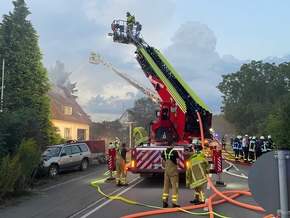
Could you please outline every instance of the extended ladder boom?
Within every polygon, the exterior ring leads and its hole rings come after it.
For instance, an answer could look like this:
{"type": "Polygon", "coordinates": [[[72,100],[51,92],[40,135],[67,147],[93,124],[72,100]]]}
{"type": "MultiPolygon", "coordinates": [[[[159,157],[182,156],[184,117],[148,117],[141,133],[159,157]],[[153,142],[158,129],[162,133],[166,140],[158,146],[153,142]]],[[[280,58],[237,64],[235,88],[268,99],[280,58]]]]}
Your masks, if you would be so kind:
{"type": "Polygon", "coordinates": [[[151,90],[144,85],[140,83],[126,74],[119,71],[111,64],[100,57],[100,55],[94,52],[91,52],[89,60],[90,63],[95,64],[102,64],[105,66],[106,66],[112,70],[118,75],[124,79],[129,83],[149,97],[155,102],[157,103],[161,101],[161,100],[158,94],[152,90],[151,90]]]}
{"type": "Polygon", "coordinates": [[[193,137],[200,137],[201,133],[199,122],[202,122],[203,126],[203,132],[206,137],[210,137],[210,131],[212,119],[212,114],[210,110],[186,83],[158,50],[150,46],[141,38],[135,37],[135,27],[132,29],[128,29],[125,22],[120,20],[115,20],[111,25],[113,32],[108,34],[113,37],[113,41],[115,42],[127,44],[132,44],[136,46],[135,56],[142,69],[163,101],[163,104],[161,112],[162,117],[159,120],[152,128],[158,137],[164,138],[173,137],[180,141],[186,141],[191,142],[193,137]],[[200,114],[201,120],[198,119],[197,112],[200,114]]]}

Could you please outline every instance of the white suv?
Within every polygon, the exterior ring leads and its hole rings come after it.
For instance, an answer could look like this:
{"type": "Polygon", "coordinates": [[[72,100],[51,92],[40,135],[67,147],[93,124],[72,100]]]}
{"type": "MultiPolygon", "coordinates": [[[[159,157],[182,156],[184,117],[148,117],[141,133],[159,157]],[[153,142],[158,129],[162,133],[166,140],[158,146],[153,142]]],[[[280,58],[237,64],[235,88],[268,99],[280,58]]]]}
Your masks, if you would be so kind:
{"type": "Polygon", "coordinates": [[[92,155],[88,146],[84,143],[71,143],[69,144],[62,144],[58,145],[48,146],[42,156],[42,160],[40,166],[40,170],[43,171],[51,177],[54,177],[58,175],[58,172],[71,168],[75,167],[79,167],[79,169],[83,171],[87,169],[92,160],[92,155]]]}

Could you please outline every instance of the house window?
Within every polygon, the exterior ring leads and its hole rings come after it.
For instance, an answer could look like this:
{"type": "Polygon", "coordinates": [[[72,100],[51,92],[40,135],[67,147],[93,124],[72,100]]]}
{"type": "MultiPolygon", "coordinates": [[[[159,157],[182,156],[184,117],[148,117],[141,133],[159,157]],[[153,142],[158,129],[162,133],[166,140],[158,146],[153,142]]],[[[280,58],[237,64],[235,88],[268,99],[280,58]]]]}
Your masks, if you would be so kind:
{"type": "Polygon", "coordinates": [[[77,132],[77,137],[78,141],[86,140],[86,130],[84,129],[78,129],[77,132]]]}
{"type": "Polygon", "coordinates": [[[72,139],[71,132],[71,128],[64,128],[64,137],[67,141],[68,140],[72,139]]]}
{"type": "Polygon", "coordinates": [[[72,115],[72,107],[68,106],[64,106],[64,114],[71,115],[72,115]]]}

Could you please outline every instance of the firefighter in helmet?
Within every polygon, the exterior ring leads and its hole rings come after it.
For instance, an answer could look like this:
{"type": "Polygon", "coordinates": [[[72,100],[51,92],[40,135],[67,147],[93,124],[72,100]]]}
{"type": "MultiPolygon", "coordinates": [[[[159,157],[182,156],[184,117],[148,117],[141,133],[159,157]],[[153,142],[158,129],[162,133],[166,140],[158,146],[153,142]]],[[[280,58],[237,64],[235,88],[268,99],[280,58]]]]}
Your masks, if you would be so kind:
{"type": "Polygon", "coordinates": [[[117,186],[125,186],[129,185],[126,183],[127,174],[126,167],[126,153],[131,149],[126,148],[126,144],[124,143],[122,143],[121,148],[120,146],[117,150],[116,171],[117,169],[116,176],[116,180],[117,186]]]}
{"type": "Polygon", "coordinates": [[[135,19],[134,15],[131,15],[130,12],[128,12],[126,13],[127,19],[127,31],[132,31],[133,30],[133,26],[135,23],[135,19]]]}
{"type": "Polygon", "coordinates": [[[168,145],[169,147],[165,150],[164,151],[161,156],[162,158],[162,162],[165,166],[164,177],[164,181],[163,192],[162,196],[163,208],[167,208],[168,206],[168,199],[169,195],[170,187],[172,187],[172,207],[180,207],[180,205],[178,205],[178,191],[179,177],[177,165],[178,165],[178,160],[179,156],[177,151],[174,148],[175,143],[174,139],[169,139],[168,141],[168,145]]]}
{"type": "Polygon", "coordinates": [[[205,195],[204,186],[207,182],[206,173],[209,173],[210,169],[209,164],[202,151],[202,146],[199,140],[193,140],[193,144],[194,150],[193,152],[187,152],[192,155],[189,159],[190,164],[186,172],[186,186],[190,188],[195,190],[194,197],[194,198],[190,203],[196,204],[196,205],[205,203],[205,195]]]}
{"type": "Polygon", "coordinates": [[[267,152],[268,152],[272,151],[275,147],[275,144],[271,136],[272,135],[268,135],[267,139],[268,139],[266,143],[267,145],[267,152]]]}
{"type": "Polygon", "coordinates": [[[147,132],[144,127],[136,126],[133,129],[133,135],[135,143],[135,146],[139,146],[145,143],[145,144],[149,142],[149,137],[147,132]]]}

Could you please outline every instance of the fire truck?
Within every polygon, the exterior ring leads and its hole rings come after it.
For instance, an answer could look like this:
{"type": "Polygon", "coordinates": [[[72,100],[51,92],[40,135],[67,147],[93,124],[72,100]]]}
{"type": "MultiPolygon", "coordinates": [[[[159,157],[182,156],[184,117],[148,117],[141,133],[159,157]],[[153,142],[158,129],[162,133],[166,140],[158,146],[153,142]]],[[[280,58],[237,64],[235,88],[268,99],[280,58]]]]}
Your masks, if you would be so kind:
{"type": "Polygon", "coordinates": [[[136,31],[135,26],[133,28],[127,28],[126,21],[122,20],[114,20],[111,26],[112,32],[107,35],[112,36],[114,42],[136,46],[135,57],[144,73],[145,77],[149,80],[153,87],[160,97],[158,103],[161,109],[156,113],[157,121],[151,125],[152,133],[150,137],[150,143],[134,147],[131,152],[131,162],[129,168],[131,172],[140,174],[140,176],[148,176],[156,173],[165,172],[162,163],[161,154],[167,149],[166,145],[169,138],[173,138],[177,143],[174,149],[178,151],[180,161],[178,167],[179,173],[185,173],[188,159],[184,153],[186,149],[190,148],[193,138],[199,138],[203,135],[206,139],[211,137],[212,114],[210,110],[196,94],[186,83],[161,53],[160,51],[146,43],[144,39],[135,35],[136,31]],[[202,130],[200,127],[202,123],[202,130]]]}

